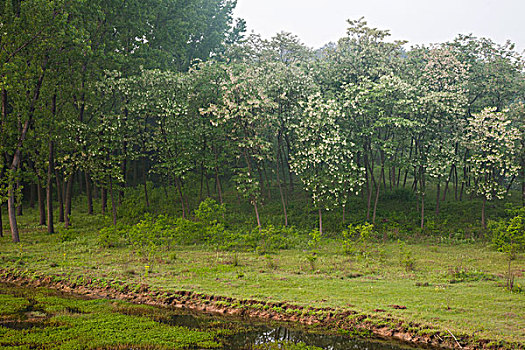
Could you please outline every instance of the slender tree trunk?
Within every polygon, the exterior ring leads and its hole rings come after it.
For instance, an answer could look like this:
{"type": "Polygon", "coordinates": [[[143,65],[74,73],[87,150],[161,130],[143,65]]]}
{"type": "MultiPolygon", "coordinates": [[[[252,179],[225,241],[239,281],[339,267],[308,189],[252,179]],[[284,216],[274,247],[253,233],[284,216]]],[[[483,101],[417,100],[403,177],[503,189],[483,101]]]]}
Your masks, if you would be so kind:
{"type": "Polygon", "coordinates": [[[387,189],[385,173],[384,165],[382,163],[381,168],[381,176],[383,183],[384,190],[386,193],[387,189]]]}
{"type": "Polygon", "coordinates": [[[366,148],[364,152],[365,174],[366,179],[367,199],[367,208],[366,221],[368,222],[370,218],[371,201],[372,191],[371,181],[370,177],[369,164],[367,152],[366,148]]]}
{"type": "Polygon", "coordinates": [[[506,195],[508,195],[513,184],[516,178],[516,174],[515,176],[514,174],[506,189],[506,195]]]}
{"type": "Polygon", "coordinates": [[[72,194],[73,174],[71,174],[67,180],[66,186],[65,207],[65,228],[69,227],[71,223],[70,222],[71,210],[72,194]]]}
{"type": "MultiPolygon", "coordinates": [[[[257,222],[259,230],[260,232],[262,228],[260,220],[259,213],[258,209],[257,202],[256,198],[253,198],[252,200],[256,215],[257,222]]],[[[252,169],[250,159],[248,156],[246,149],[244,149],[243,152],[248,169],[249,172],[252,173],[252,169]]]]}
{"type": "Polygon", "coordinates": [[[447,194],[449,187],[449,183],[451,180],[453,175],[454,167],[455,169],[455,164],[453,164],[450,171],[449,175],[446,182],[445,188],[443,194],[442,201],[444,202],[446,199],[447,194]]]}
{"type": "Polygon", "coordinates": [[[184,198],[180,182],[179,183],[179,179],[176,175],[175,180],[175,181],[177,189],[181,203],[182,213],[182,217],[185,218],[186,218],[186,211],[184,198]]]}
{"type": "Polygon", "coordinates": [[[205,162],[201,161],[200,182],[199,198],[199,202],[202,201],[203,197],[204,181],[204,163],[205,162]]]}
{"type": "MultiPolygon", "coordinates": [[[[436,201],[436,205],[435,212],[436,216],[439,215],[440,211],[440,206],[441,188],[441,179],[438,179],[437,190],[436,201]]],[[[448,182],[447,183],[448,185],[448,182]]],[[[446,189],[445,190],[446,192],[446,189]]]]}
{"type": "Polygon", "coordinates": [[[458,198],[458,180],[457,167],[454,167],[454,193],[455,199],[457,202],[458,198]]]}
{"type": "Polygon", "coordinates": [[[321,236],[323,233],[322,215],[322,209],[320,208],[318,209],[319,219],[319,232],[321,236]]]}
{"type": "Polygon", "coordinates": [[[421,220],[420,227],[422,231],[424,229],[425,217],[425,194],[426,193],[422,192],[421,197],[421,220]]]}
{"type": "Polygon", "coordinates": [[[88,171],[84,171],[84,178],[86,187],[86,191],[88,206],[88,215],[93,215],[94,211],[93,210],[93,201],[92,188],[90,178],[88,171]]]}
{"type": "Polygon", "coordinates": [[[286,203],[283,191],[281,184],[280,176],[279,171],[280,173],[279,164],[279,159],[277,159],[276,164],[277,168],[276,170],[278,187],[279,189],[281,200],[283,211],[285,223],[285,227],[288,226],[288,220],[286,207],[286,203]]]}
{"type": "Polygon", "coordinates": [[[147,183],[146,162],[146,159],[144,157],[143,162],[143,173],[142,171],[143,179],[143,183],[145,199],[146,207],[149,208],[150,206],[149,198],[148,194],[147,183]]]}
{"type": "Polygon", "coordinates": [[[371,202],[372,192],[371,180],[369,179],[369,175],[368,164],[365,164],[365,169],[366,173],[365,174],[366,178],[367,198],[367,208],[366,221],[368,222],[370,219],[371,202]]]}
{"type": "Polygon", "coordinates": [[[12,239],[13,242],[16,243],[20,242],[19,233],[18,229],[16,216],[15,199],[15,193],[14,184],[10,184],[8,190],[8,216],[10,224],[12,239]]]}
{"type": "Polygon", "coordinates": [[[288,201],[286,190],[288,187],[286,179],[286,175],[285,170],[286,167],[284,159],[283,152],[282,138],[278,138],[278,143],[279,141],[278,148],[278,161],[280,165],[282,177],[283,186],[285,190],[284,192],[285,196],[286,204],[288,201]]]}
{"type": "Polygon", "coordinates": [[[36,193],[35,184],[31,183],[29,187],[30,187],[30,201],[29,206],[30,208],[34,208],[35,206],[35,199],[36,193]]]}
{"type": "Polygon", "coordinates": [[[218,156],[217,151],[215,147],[213,147],[215,160],[215,175],[216,179],[215,184],[218,192],[220,204],[222,205],[223,204],[223,200],[221,184],[219,176],[218,160],[218,156]]]}
{"type": "Polygon", "coordinates": [[[101,188],[101,209],[102,215],[104,215],[106,214],[107,206],[107,188],[103,187],[105,188],[101,188]]]}
{"type": "Polygon", "coordinates": [[[421,201],[421,223],[420,227],[422,231],[424,229],[425,217],[425,193],[426,189],[423,169],[421,167],[420,170],[420,181],[421,201]]]}
{"type": "Polygon", "coordinates": [[[486,205],[486,197],[483,197],[482,210],[481,220],[482,226],[485,230],[487,228],[486,221],[486,211],[485,213],[486,205]]]}
{"type": "MultiPolygon", "coordinates": [[[[49,152],[48,164],[47,181],[46,191],[47,201],[47,230],[49,234],[55,233],[54,226],[53,211],[52,184],[54,168],[55,168],[54,163],[54,144],[50,137],[48,144],[49,152]]],[[[55,95],[52,102],[56,103],[56,97],[55,95]]]]}
{"type": "Polygon", "coordinates": [[[259,213],[257,203],[257,202],[254,198],[253,203],[253,204],[256,216],[257,223],[259,230],[260,232],[262,228],[259,213]]]}
{"type": "Polygon", "coordinates": [[[206,180],[206,184],[207,196],[208,198],[212,197],[210,196],[210,192],[209,179],[210,181],[209,173],[207,173],[206,180]]]}
{"type": "Polygon", "coordinates": [[[372,220],[372,224],[375,224],[376,214],[377,210],[377,206],[379,198],[380,186],[381,182],[377,180],[376,193],[374,204],[373,215],[372,220]]]}
{"type": "MultiPolygon", "coordinates": [[[[124,197],[124,189],[126,188],[127,182],[127,160],[125,157],[121,165],[121,170],[123,178],[123,180],[121,188],[119,191],[118,202],[119,205],[121,205],[124,197]]],[[[126,149],[126,144],[124,141],[124,152],[126,149]]]]}
{"type": "Polygon", "coordinates": [[[37,190],[38,194],[39,210],[39,225],[46,225],[46,220],[45,203],[43,190],[40,179],[38,179],[38,186],[37,190]]]}
{"type": "MultiPolygon", "coordinates": [[[[21,200],[19,204],[17,207],[17,216],[22,216],[23,214],[23,204],[21,200]]],[[[22,195],[21,187],[21,183],[18,180],[16,185],[22,195]]]]}
{"type": "Polygon", "coordinates": [[[290,195],[294,190],[293,177],[290,165],[289,158],[289,152],[291,148],[290,145],[290,141],[287,133],[286,135],[285,133],[284,138],[286,143],[286,147],[288,151],[283,153],[283,159],[284,159],[286,163],[286,167],[288,171],[289,180],[290,188],[290,195]]]}
{"type": "Polygon", "coordinates": [[[57,169],[55,169],[55,174],[57,190],[57,195],[59,207],[59,222],[63,223],[64,221],[65,223],[64,206],[64,200],[63,195],[64,191],[63,188],[64,185],[62,180],[61,180],[57,169]]]}
{"type": "Polygon", "coordinates": [[[113,182],[111,176],[110,177],[109,181],[110,185],[110,192],[112,209],[112,213],[113,225],[116,226],[117,224],[117,211],[115,198],[113,188],[113,182]]]}

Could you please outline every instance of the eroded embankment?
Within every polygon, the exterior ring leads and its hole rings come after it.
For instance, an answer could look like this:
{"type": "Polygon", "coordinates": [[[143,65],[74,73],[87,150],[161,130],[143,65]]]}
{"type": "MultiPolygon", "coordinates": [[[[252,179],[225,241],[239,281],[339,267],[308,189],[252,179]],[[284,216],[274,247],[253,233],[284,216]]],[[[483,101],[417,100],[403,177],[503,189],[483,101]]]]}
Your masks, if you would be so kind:
{"type": "Polygon", "coordinates": [[[422,345],[430,347],[454,349],[525,349],[524,344],[508,343],[486,339],[479,339],[469,335],[461,335],[414,323],[408,323],[394,318],[390,315],[367,315],[350,310],[343,310],[328,308],[305,307],[288,303],[270,302],[248,299],[241,299],[197,293],[189,291],[168,291],[151,288],[143,284],[128,284],[124,282],[65,275],[43,275],[33,272],[11,269],[0,269],[0,280],[22,286],[43,287],[95,298],[119,299],[135,303],[166,307],[173,307],[196,311],[254,318],[268,320],[299,323],[303,325],[314,325],[318,328],[347,331],[354,334],[373,335],[386,339],[395,339],[416,345],[422,345]]]}

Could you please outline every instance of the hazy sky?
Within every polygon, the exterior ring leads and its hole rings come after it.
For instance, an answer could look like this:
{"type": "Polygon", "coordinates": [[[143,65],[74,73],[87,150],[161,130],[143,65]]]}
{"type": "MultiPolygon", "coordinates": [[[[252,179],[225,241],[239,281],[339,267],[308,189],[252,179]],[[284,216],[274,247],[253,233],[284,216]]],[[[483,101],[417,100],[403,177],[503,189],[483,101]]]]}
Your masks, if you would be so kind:
{"type": "Polygon", "coordinates": [[[478,37],[487,37],[501,44],[508,39],[515,43],[517,51],[522,52],[525,48],[525,0],[238,0],[235,16],[243,18],[247,21],[248,31],[261,34],[264,38],[268,38],[281,31],[291,32],[299,37],[306,45],[317,48],[330,41],[334,41],[345,35],[347,24],[346,19],[357,19],[364,16],[370,26],[390,30],[393,39],[409,40],[409,44],[437,43],[451,40],[458,34],[473,34],[478,37]]]}

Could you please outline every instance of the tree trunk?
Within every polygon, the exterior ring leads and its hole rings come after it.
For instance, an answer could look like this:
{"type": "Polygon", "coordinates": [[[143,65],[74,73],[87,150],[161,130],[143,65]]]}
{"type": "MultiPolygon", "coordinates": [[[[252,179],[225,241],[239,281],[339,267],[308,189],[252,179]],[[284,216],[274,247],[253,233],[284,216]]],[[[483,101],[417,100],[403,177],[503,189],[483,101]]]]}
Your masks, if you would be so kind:
{"type": "Polygon", "coordinates": [[[180,202],[181,200],[182,216],[184,218],[186,218],[186,211],[184,198],[180,182],[179,183],[179,179],[176,175],[175,180],[175,181],[177,189],[179,196],[180,202]]]}
{"type": "MultiPolygon", "coordinates": [[[[123,178],[122,186],[120,190],[119,191],[119,197],[118,202],[121,206],[124,195],[124,189],[126,188],[127,182],[127,175],[126,177],[127,171],[127,160],[125,157],[121,165],[121,171],[123,178]]],[[[126,152],[126,146],[127,146],[126,142],[124,142],[124,152],[126,152]]],[[[126,113],[127,115],[127,110],[126,113]]]]}
{"type": "Polygon", "coordinates": [[[323,233],[322,216],[322,209],[320,208],[318,209],[319,221],[319,232],[321,236],[323,233]]]}
{"type": "Polygon", "coordinates": [[[371,202],[372,194],[372,190],[373,168],[371,172],[370,167],[368,156],[366,149],[365,150],[364,156],[365,170],[366,181],[367,191],[367,208],[366,221],[368,222],[370,219],[371,202]]]}
{"type": "MultiPolygon", "coordinates": [[[[53,213],[52,184],[54,168],[54,142],[50,139],[48,143],[49,153],[48,161],[47,184],[46,188],[47,204],[47,230],[49,234],[55,233],[54,226],[53,213]]],[[[56,95],[53,100],[55,103],[56,99],[56,95]]]]}
{"type": "Polygon", "coordinates": [[[35,206],[35,199],[36,193],[35,184],[31,183],[30,186],[30,201],[29,206],[30,208],[34,208],[35,206]]]}
{"type": "Polygon", "coordinates": [[[215,184],[218,192],[220,204],[222,205],[223,203],[222,191],[221,184],[219,176],[218,161],[218,155],[216,150],[214,146],[214,148],[215,166],[215,172],[216,180],[215,184]]]}
{"type": "Polygon", "coordinates": [[[63,195],[64,191],[63,186],[64,186],[63,182],[60,178],[58,171],[58,170],[55,169],[55,174],[57,190],[57,195],[59,207],[59,222],[65,222],[64,207],[64,199],[63,195]]]}
{"type": "Polygon", "coordinates": [[[8,190],[8,215],[10,224],[12,239],[13,242],[16,243],[20,242],[18,229],[16,217],[15,198],[15,193],[14,184],[10,184],[8,190]]]}
{"type": "Polygon", "coordinates": [[[37,190],[38,194],[39,210],[39,225],[46,225],[46,218],[45,205],[43,189],[41,184],[41,180],[39,178],[37,187],[38,186],[37,190]]]}
{"type": "Polygon", "coordinates": [[[253,200],[253,204],[256,216],[257,223],[259,231],[261,231],[262,227],[261,225],[259,213],[257,203],[255,199],[253,200]]]}
{"type": "MultiPolygon", "coordinates": [[[[437,187],[436,204],[435,212],[436,216],[439,215],[440,209],[441,185],[441,179],[439,179],[438,182],[437,187]]],[[[447,184],[448,186],[448,182],[447,180],[447,184]]],[[[446,189],[445,190],[446,192],[446,189]]]]}
{"type": "Polygon", "coordinates": [[[373,215],[372,220],[372,224],[375,224],[376,214],[379,197],[380,187],[381,181],[377,181],[376,192],[376,194],[374,204],[373,215]]]}
{"type": "Polygon", "coordinates": [[[458,198],[458,180],[457,167],[454,167],[454,193],[455,199],[457,202],[458,198]]]}
{"type": "Polygon", "coordinates": [[[421,220],[420,227],[422,231],[424,229],[425,217],[425,194],[422,190],[421,199],[421,220]]]}
{"type": "Polygon", "coordinates": [[[450,171],[449,175],[446,182],[445,188],[443,194],[442,201],[444,202],[446,199],[447,194],[449,187],[449,183],[451,180],[454,173],[454,171],[455,165],[453,164],[450,171]]]}
{"type": "Polygon", "coordinates": [[[72,192],[73,174],[71,174],[67,180],[66,190],[65,201],[65,228],[68,228],[70,225],[71,208],[72,192]]]}
{"type": "MultiPolygon", "coordinates": [[[[19,204],[17,207],[17,216],[22,216],[23,214],[23,205],[21,200],[19,204]]],[[[22,195],[20,180],[19,182],[18,180],[16,185],[22,195]]]]}
{"type": "Polygon", "coordinates": [[[107,205],[107,190],[105,187],[101,189],[101,209],[103,217],[106,213],[107,205]]]}
{"type": "Polygon", "coordinates": [[[482,211],[481,220],[482,226],[485,230],[487,228],[486,221],[486,215],[485,211],[486,207],[486,197],[483,198],[482,211]]]}
{"type": "Polygon", "coordinates": [[[425,197],[426,185],[425,181],[424,172],[422,168],[420,168],[420,181],[421,201],[421,223],[420,227],[422,231],[424,229],[425,217],[425,197]]]}
{"type": "Polygon", "coordinates": [[[278,186],[280,194],[283,211],[285,223],[284,225],[285,227],[288,226],[288,219],[287,214],[286,203],[282,187],[280,178],[279,171],[280,171],[278,161],[277,162],[277,172],[276,170],[278,186]]]}
{"type": "Polygon", "coordinates": [[[111,197],[112,213],[113,225],[116,226],[117,222],[117,212],[115,198],[113,188],[113,184],[111,176],[110,178],[110,193],[111,197]]]}
{"type": "Polygon", "coordinates": [[[86,193],[88,205],[88,215],[93,215],[94,211],[93,210],[93,201],[92,188],[90,179],[88,171],[84,171],[84,177],[86,188],[86,193]]]}
{"type": "Polygon", "coordinates": [[[372,192],[371,180],[369,179],[368,168],[368,164],[365,164],[365,170],[367,194],[367,206],[366,221],[368,222],[370,219],[371,202],[372,192]]]}
{"type": "Polygon", "coordinates": [[[149,198],[148,194],[147,183],[146,162],[146,160],[144,157],[143,162],[143,174],[142,172],[143,178],[143,183],[145,199],[145,203],[147,208],[151,207],[150,206],[149,198]]]}
{"type": "Polygon", "coordinates": [[[199,199],[199,202],[201,202],[203,198],[204,180],[204,174],[205,172],[204,167],[204,163],[205,162],[201,161],[200,181],[199,199]]]}

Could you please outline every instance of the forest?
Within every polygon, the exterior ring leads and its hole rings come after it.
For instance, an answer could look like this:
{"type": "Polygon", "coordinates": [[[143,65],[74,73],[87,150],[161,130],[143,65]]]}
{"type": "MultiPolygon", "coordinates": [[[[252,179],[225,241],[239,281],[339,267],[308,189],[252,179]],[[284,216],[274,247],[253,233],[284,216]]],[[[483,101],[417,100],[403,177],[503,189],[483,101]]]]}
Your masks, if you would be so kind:
{"type": "MultiPolygon", "coordinates": [[[[269,39],[247,32],[245,20],[233,17],[236,0],[92,0],[0,0],[0,154],[0,234],[2,242],[2,264],[6,268],[25,268],[40,273],[55,273],[54,267],[71,263],[67,256],[87,263],[94,255],[115,258],[128,251],[136,265],[132,268],[120,261],[121,272],[102,272],[105,277],[127,279],[155,285],[151,278],[188,253],[186,264],[206,258],[224,259],[237,280],[255,276],[259,268],[290,274],[299,264],[306,273],[357,279],[383,274],[392,263],[397,267],[384,278],[417,280],[435,272],[424,257],[434,254],[440,268],[437,279],[488,284],[500,295],[512,295],[509,305],[517,315],[505,336],[481,333],[488,339],[523,345],[524,290],[525,208],[525,60],[510,41],[502,44],[472,35],[459,35],[449,42],[410,46],[408,42],[391,40],[389,31],[371,27],[364,18],[347,20],[347,35],[318,49],[307,47],[293,33],[281,32],[269,39]],[[42,267],[38,260],[47,248],[52,251],[46,259],[56,261],[42,267]],[[335,265],[348,262],[351,272],[335,265]]],[[[203,272],[192,272],[195,285],[175,284],[169,288],[248,298],[255,287],[236,292],[214,286],[210,276],[203,272]]],[[[466,320],[454,320],[456,329],[471,335],[477,326],[463,326],[466,320]]],[[[282,297],[302,303],[313,301],[291,294],[282,297]]],[[[410,315],[406,320],[428,321],[427,316],[410,315]]],[[[73,262],[67,278],[81,273],[73,262]]],[[[369,312],[369,300],[357,306],[369,312]]],[[[186,282],[183,267],[176,274],[186,282]]]]}

